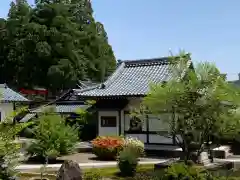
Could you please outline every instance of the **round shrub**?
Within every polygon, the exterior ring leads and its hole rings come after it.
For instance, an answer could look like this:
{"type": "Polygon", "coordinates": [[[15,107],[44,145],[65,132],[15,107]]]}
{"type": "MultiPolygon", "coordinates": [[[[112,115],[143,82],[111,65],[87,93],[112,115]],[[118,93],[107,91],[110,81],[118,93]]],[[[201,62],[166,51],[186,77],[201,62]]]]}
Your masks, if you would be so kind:
{"type": "Polygon", "coordinates": [[[130,137],[126,137],[124,141],[124,148],[128,148],[132,150],[130,151],[133,151],[136,155],[137,156],[139,157],[144,155],[144,143],[138,139],[136,138],[130,137]]]}
{"type": "Polygon", "coordinates": [[[112,160],[117,158],[119,152],[123,149],[124,141],[125,140],[121,137],[105,136],[100,136],[98,137],[92,141],[93,151],[93,152],[99,159],[104,160],[112,160]]]}
{"type": "Polygon", "coordinates": [[[138,157],[135,152],[131,151],[131,149],[125,148],[127,149],[123,149],[119,154],[118,161],[118,166],[122,176],[134,176],[136,172],[136,170],[138,163],[138,157]]]}

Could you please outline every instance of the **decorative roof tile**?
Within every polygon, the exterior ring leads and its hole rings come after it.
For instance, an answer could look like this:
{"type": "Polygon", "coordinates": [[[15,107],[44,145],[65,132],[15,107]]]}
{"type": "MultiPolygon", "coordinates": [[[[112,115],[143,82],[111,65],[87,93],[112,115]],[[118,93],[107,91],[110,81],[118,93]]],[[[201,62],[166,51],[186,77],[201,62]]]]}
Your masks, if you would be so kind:
{"type": "Polygon", "coordinates": [[[109,77],[107,81],[102,84],[95,86],[83,89],[75,89],[74,92],[80,96],[90,97],[113,96],[134,96],[139,95],[141,96],[146,95],[149,90],[150,83],[157,83],[169,81],[171,78],[169,58],[165,58],[145,60],[127,61],[122,61],[115,72],[109,77]]]}
{"type": "Polygon", "coordinates": [[[25,102],[29,101],[29,100],[20,94],[14,91],[8,87],[7,86],[6,84],[0,84],[0,101],[4,101],[17,102],[25,102]]]}

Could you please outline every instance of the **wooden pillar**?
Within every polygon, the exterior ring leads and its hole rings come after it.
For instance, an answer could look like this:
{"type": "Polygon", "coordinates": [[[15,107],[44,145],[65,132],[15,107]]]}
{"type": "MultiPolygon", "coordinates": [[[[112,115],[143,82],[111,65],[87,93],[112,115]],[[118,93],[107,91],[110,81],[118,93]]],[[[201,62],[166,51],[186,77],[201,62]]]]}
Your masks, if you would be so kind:
{"type": "MultiPolygon", "coordinates": [[[[176,126],[175,121],[175,111],[173,107],[172,116],[172,121],[174,128],[176,126]]],[[[176,135],[174,134],[172,138],[173,138],[173,144],[176,145],[176,135]]]]}
{"type": "Polygon", "coordinates": [[[146,128],[147,132],[146,136],[147,140],[147,144],[149,144],[149,117],[147,113],[146,118],[146,128]]]}
{"type": "Polygon", "coordinates": [[[119,135],[121,135],[121,124],[122,120],[121,115],[121,110],[118,110],[118,117],[119,131],[119,135]]]}

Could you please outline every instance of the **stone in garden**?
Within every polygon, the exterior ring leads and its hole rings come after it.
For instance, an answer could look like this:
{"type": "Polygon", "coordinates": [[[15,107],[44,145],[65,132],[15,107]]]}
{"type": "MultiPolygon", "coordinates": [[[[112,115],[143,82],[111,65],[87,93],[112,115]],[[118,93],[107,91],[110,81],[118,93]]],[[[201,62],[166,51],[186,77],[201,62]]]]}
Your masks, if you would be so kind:
{"type": "Polygon", "coordinates": [[[155,164],[154,167],[155,170],[165,169],[171,166],[172,164],[177,162],[177,160],[173,158],[171,159],[170,159],[164,162],[155,164]]]}
{"type": "Polygon", "coordinates": [[[200,158],[199,156],[200,160],[199,158],[200,163],[201,163],[205,166],[210,164],[211,163],[209,157],[208,158],[208,153],[207,152],[203,152],[201,153],[200,154],[200,158]]]}
{"type": "Polygon", "coordinates": [[[83,178],[83,173],[81,169],[78,164],[78,163],[71,161],[65,161],[62,165],[58,172],[57,177],[57,179],[55,180],[82,180],[83,178]]]}

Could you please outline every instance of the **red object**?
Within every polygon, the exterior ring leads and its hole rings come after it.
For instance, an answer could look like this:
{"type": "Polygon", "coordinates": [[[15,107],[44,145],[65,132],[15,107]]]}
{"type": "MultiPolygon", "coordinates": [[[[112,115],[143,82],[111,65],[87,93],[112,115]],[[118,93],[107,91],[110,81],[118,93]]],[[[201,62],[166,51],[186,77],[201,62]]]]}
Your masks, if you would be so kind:
{"type": "Polygon", "coordinates": [[[30,90],[22,88],[21,90],[20,88],[20,92],[23,94],[29,94],[27,95],[32,94],[40,94],[45,95],[49,92],[46,90],[35,90],[37,89],[33,90],[35,89],[31,90],[30,90]]]}

